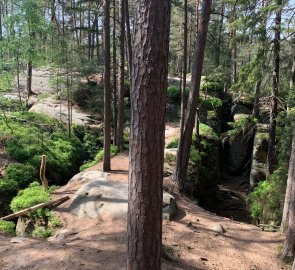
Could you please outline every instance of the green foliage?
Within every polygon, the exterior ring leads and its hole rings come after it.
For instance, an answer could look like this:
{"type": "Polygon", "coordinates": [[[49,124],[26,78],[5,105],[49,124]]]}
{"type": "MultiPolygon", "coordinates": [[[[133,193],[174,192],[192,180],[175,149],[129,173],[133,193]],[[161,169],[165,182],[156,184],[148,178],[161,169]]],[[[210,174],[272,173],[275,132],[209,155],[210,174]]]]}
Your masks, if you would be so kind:
{"type": "Polygon", "coordinates": [[[226,134],[231,138],[233,138],[242,133],[244,137],[245,136],[255,128],[258,121],[254,116],[250,116],[246,115],[241,117],[234,122],[230,123],[228,123],[229,125],[232,129],[227,132],[226,134]]]}
{"type": "Polygon", "coordinates": [[[57,228],[62,226],[62,222],[58,216],[51,211],[50,213],[49,220],[50,224],[53,228],[57,228]]]}
{"type": "Polygon", "coordinates": [[[37,204],[42,203],[49,201],[50,195],[49,197],[49,192],[44,190],[42,186],[37,182],[34,182],[29,185],[29,187],[23,190],[19,191],[17,196],[12,199],[10,206],[13,212],[16,212],[29,207],[33,206],[37,204]]]}
{"type": "Polygon", "coordinates": [[[172,139],[166,146],[167,149],[173,148],[177,148],[178,147],[179,139],[180,138],[175,137],[173,138],[172,139]]]}
{"type": "Polygon", "coordinates": [[[19,186],[18,187],[18,183],[14,180],[10,179],[8,179],[5,177],[0,179],[0,191],[1,197],[2,197],[9,194],[16,194],[17,191],[19,186]]]}
{"type": "Polygon", "coordinates": [[[222,100],[219,98],[213,97],[209,97],[205,99],[204,98],[200,98],[200,105],[208,110],[219,110],[221,108],[222,104],[222,100]]]}
{"type": "MultiPolygon", "coordinates": [[[[88,162],[84,164],[80,167],[80,171],[83,171],[88,168],[95,165],[100,162],[103,159],[104,151],[103,149],[99,151],[96,155],[93,161],[88,162]]],[[[113,156],[117,154],[118,152],[118,148],[116,146],[112,145],[111,146],[111,156],[113,156]]]]}
{"type": "Polygon", "coordinates": [[[284,201],[284,195],[286,186],[285,183],[287,175],[287,170],[280,168],[273,173],[270,178],[266,181],[259,182],[257,187],[248,195],[247,202],[251,215],[253,219],[254,223],[272,224],[279,225],[281,221],[284,201]]]}
{"type": "Polygon", "coordinates": [[[13,78],[12,74],[9,72],[3,70],[1,71],[0,69],[0,92],[5,92],[11,89],[13,78]]]}
{"type": "Polygon", "coordinates": [[[32,236],[38,238],[46,239],[52,236],[53,235],[53,231],[50,229],[39,228],[35,229],[32,233],[32,236]]]}
{"type": "Polygon", "coordinates": [[[180,101],[181,97],[181,95],[180,88],[178,87],[173,86],[169,86],[167,90],[167,96],[172,102],[176,102],[180,101]]]}
{"type": "Polygon", "coordinates": [[[17,182],[19,188],[24,188],[28,186],[32,181],[33,180],[37,178],[37,170],[34,166],[27,164],[9,164],[6,170],[5,178],[7,182],[7,179],[13,180],[17,182]]]}
{"type": "Polygon", "coordinates": [[[205,124],[201,123],[200,122],[199,129],[200,136],[207,138],[207,139],[218,140],[218,136],[213,129],[209,126],[205,124]]]}
{"type": "Polygon", "coordinates": [[[3,109],[5,111],[15,111],[21,109],[20,106],[19,101],[17,100],[12,99],[0,96],[0,109],[3,109]]]}
{"type": "Polygon", "coordinates": [[[216,93],[214,94],[219,95],[222,93],[223,89],[223,85],[221,81],[217,78],[214,78],[214,76],[203,76],[201,81],[201,85],[200,90],[205,93],[216,93]]]}
{"type": "Polygon", "coordinates": [[[103,130],[102,128],[96,129],[86,126],[77,125],[73,125],[72,129],[74,134],[80,141],[83,145],[83,147],[86,153],[86,159],[93,159],[97,153],[103,146],[103,130]]]}
{"type": "MultiPolygon", "coordinates": [[[[26,164],[25,170],[30,165],[37,169],[40,165],[41,155],[45,154],[47,157],[47,177],[55,183],[63,183],[75,173],[80,164],[80,160],[84,158],[84,150],[82,147],[82,143],[74,136],[69,138],[65,129],[59,125],[57,121],[43,115],[34,113],[22,112],[24,113],[14,113],[9,116],[9,128],[5,123],[4,118],[0,115],[0,129],[3,131],[0,137],[4,137],[9,136],[9,140],[6,143],[6,149],[11,158],[19,162],[26,164]]],[[[31,174],[31,180],[34,180],[36,174],[31,174]]],[[[29,172],[33,172],[31,168],[29,172]]]]}
{"type": "Polygon", "coordinates": [[[15,224],[11,221],[6,221],[0,220],[0,231],[2,231],[10,234],[14,234],[15,232],[15,224]]]}

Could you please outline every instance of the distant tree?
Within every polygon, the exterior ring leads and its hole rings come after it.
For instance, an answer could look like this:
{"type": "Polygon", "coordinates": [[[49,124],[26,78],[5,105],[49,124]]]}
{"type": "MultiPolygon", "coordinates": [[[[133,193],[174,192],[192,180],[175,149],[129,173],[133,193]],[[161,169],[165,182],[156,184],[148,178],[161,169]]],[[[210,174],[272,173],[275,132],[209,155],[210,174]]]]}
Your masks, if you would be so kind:
{"type": "Polygon", "coordinates": [[[110,59],[110,0],[103,0],[104,20],[104,76],[104,146],[103,167],[103,171],[110,171],[111,167],[110,160],[110,154],[111,132],[110,126],[111,124],[111,83],[110,76],[111,78],[110,59]]]}
{"type": "Polygon", "coordinates": [[[128,237],[127,270],[161,270],[162,233],[162,221],[163,171],[164,153],[165,109],[167,82],[168,64],[170,8],[170,0],[137,0],[135,4],[133,43],[131,107],[131,124],[129,170],[129,195],[128,218],[128,237]]]}
{"type": "Polygon", "coordinates": [[[186,178],[191,144],[193,131],[197,109],[197,102],[198,104],[200,86],[203,64],[208,28],[210,17],[211,7],[212,1],[203,0],[202,5],[202,15],[200,21],[197,38],[196,47],[194,58],[194,65],[192,77],[192,86],[189,97],[186,114],[186,119],[183,131],[180,135],[179,147],[178,148],[176,166],[174,175],[174,179],[178,182],[180,190],[183,190],[184,182],[186,178]]]}

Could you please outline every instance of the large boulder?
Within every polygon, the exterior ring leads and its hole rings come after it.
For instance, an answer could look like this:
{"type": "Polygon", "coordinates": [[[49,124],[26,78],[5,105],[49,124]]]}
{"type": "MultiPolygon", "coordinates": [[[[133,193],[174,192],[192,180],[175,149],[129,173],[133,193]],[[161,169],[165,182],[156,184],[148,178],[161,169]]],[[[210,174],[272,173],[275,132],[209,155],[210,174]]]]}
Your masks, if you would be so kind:
{"type": "MultiPolygon", "coordinates": [[[[128,184],[124,182],[107,180],[106,178],[107,174],[99,171],[86,171],[76,175],[69,181],[68,185],[76,184],[80,182],[82,184],[73,197],[69,207],[70,212],[80,218],[116,218],[121,217],[125,218],[127,216],[128,204],[128,184]]],[[[170,219],[176,215],[177,210],[177,206],[175,198],[167,192],[163,192],[163,219],[170,219]]]]}

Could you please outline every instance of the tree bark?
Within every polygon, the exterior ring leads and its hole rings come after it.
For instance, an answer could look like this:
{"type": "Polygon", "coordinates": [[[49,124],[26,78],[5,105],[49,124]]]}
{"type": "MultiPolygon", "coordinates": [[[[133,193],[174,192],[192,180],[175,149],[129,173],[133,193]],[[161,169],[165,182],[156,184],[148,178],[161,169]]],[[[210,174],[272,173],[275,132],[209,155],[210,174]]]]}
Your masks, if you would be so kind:
{"type": "Polygon", "coordinates": [[[288,225],[285,242],[284,243],[284,247],[282,255],[282,258],[285,260],[294,259],[295,251],[295,187],[294,183],[295,179],[295,146],[295,131],[293,134],[293,142],[290,163],[288,181],[289,182],[291,182],[287,188],[291,189],[290,193],[288,195],[286,192],[286,196],[289,196],[289,200],[288,198],[289,203],[285,201],[286,206],[287,210],[284,206],[284,212],[285,214],[285,210],[287,211],[287,215],[289,215],[290,216],[285,219],[288,223],[288,225]],[[292,179],[289,181],[289,177],[292,179]]]}
{"type": "Polygon", "coordinates": [[[106,172],[111,170],[110,161],[110,152],[111,134],[110,130],[111,118],[111,85],[110,78],[111,74],[110,67],[110,0],[103,0],[104,20],[103,22],[104,26],[104,144],[103,167],[103,171],[106,172]]]}
{"type": "Polygon", "coordinates": [[[289,165],[288,175],[286,191],[285,196],[284,207],[282,220],[281,225],[282,230],[285,232],[288,226],[289,219],[290,205],[291,200],[292,196],[292,186],[294,185],[295,179],[295,126],[293,129],[293,138],[291,155],[289,165]]]}
{"type": "Polygon", "coordinates": [[[124,147],[124,123],[125,115],[124,111],[125,107],[124,100],[125,88],[124,88],[125,54],[125,0],[120,0],[120,32],[119,37],[120,47],[119,45],[120,51],[119,62],[118,85],[118,112],[117,127],[116,136],[117,134],[116,144],[120,151],[123,151],[124,147]]]}
{"type": "Polygon", "coordinates": [[[202,17],[200,22],[199,27],[196,45],[195,57],[195,63],[193,71],[192,82],[192,86],[189,97],[187,108],[186,119],[183,134],[180,135],[180,139],[179,146],[177,154],[176,167],[175,172],[173,177],[178,183],[180,191],[183,191],[184,186],[184,182],[186,178],[191,144],[192,140],[192,136],[197,108],[196,104],[198,104],[200,86],[203,64],[206,42],[212,2],[211,0],[207,1],[203,0],[202,7],[202,17]]]}
{"type": "Polygon", "coordinates": [[[114,144],[117,145],[117,141],[116,143],[117,137],[117,53],[116,34],[116,24],[117,26],[116,19],[116,0],[113,0],[113,132],[114,144]]]}
{"type": "Polygon", "coordinates": [[[126,25],[127,35],[128,55],[129,69],[129,73],[130,87],[131,85],[132,76],[131,72],[132,68],[132,53],[131,36],[130,18],[129,9],[129,4],[128,0],[125,0],[125,11],[126,25]]]}
{"type": "Polygon", "coordinates": [[[135,4],[134,33],[133,40],[133,55],[131,103],[131,118],[129,186],[128,227],[128,249],[127,270],[161,270],[162,230],[162,209],[164,142],[164,135],[165,127],[164,123],[168,67],[170,0],[137,0],[135,4]]]}
{"type": "Polygon", "coordinates": [[[277,0],[276,3],[280,8],[276,11],[276,16],[275,21],[273,45],[274,46],[273,59],[273,65],[272,86],[272,90],[270,110],[270,116],[269,141],[267,159],[267,174],[270,175],[272,174],[277,161],[276,154],[275,144],[276,136],[276,120],[278,112],[278,96],[279,80],[280,58],[280,38],[281,24],[282,0],[277,0]]]}
{"type": "Polygon", "coordinates": [[[184,0],[184,25],[183,23],[184,30],[183,28],[184,38],[183,57],[182,79],[181,99],[181,115],[180,130],[181,135],[183,132],[185,117],[185,96],[186,84],[187,64],[187,58],[188,34],[188,12],[187,7],[188,9],[187,0],[184,0]]]}

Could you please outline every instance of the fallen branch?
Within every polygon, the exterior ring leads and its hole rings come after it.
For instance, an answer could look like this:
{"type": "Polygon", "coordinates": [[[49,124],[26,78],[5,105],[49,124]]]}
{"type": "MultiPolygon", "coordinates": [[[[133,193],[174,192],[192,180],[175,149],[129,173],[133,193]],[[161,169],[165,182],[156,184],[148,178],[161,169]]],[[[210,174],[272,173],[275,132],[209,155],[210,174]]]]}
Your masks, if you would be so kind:
{"type": "Polygon", "coordinates": [[[67,195],[65,196],[64,196],[54,200],[36,205],[22,210],[18,212],[14,213],[4,217],[0,218],[0,220],[5,220],[5,221],[9,220],[22,216],[26,215],[29,213],[41,208],[52,208],[56,207],[62,203],[70,199],[71,198],[67,195]]]}

